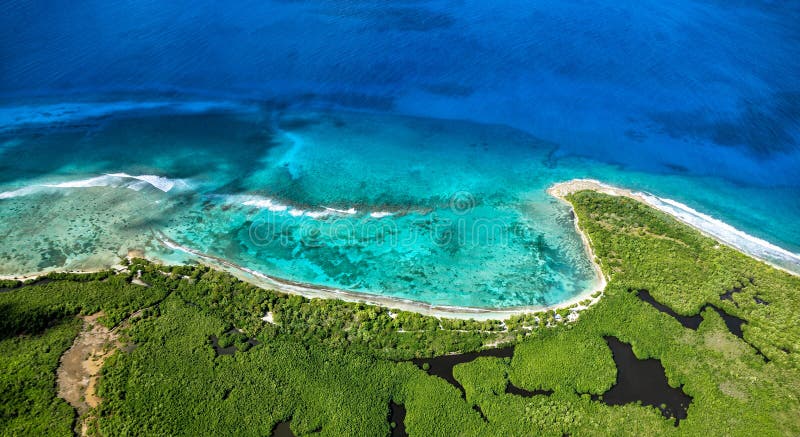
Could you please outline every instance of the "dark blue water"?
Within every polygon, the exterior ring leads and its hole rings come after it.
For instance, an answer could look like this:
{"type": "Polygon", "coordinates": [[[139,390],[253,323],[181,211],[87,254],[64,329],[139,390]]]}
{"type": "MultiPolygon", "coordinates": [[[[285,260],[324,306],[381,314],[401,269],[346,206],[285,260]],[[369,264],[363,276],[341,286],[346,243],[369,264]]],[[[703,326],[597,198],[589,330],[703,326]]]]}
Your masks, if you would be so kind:
{"type": "MultiPolygon", "coordinates": [[[[540,191],[550,182],[575,177],[593,177],[672,198],[795,252],[800,251],[800,13],[800,2],[741,1],[574,1],[570,2],[372,1],[174,2],[0,2],[0,170],[0,191],[8,192],[49,174],[89,176],[107,171],[201,179],[204,194],[277,194],[289,203],[347,207],[354,204],[410,203],[429,207],[425,195],[446,198],[466,179],[469,192],[496,199],[498,209],[530,199],[518,192],[540,191]],[[132,138],[130,124],[106,124],[107,115],[144,102],[148,107],[196,113],[218,105],[258,107],[260,113],[244,129],[225,120],[199,120],[140,125],[149,135],[132,138]],[[256,167],[269,159],[269,148],[253,139],[282,144],[310,137],[318,149],[282,159],[307,170],[302,183],[285,183],[285,177],[256,167]],[[347,115],[348,128],[332,123],[286,121],[285,113],[334,113],[345,110],[388,115],[412,115],[440,121],[375,119],[360,122],[347,115]],[[35,130],[61,125],[81,110],[92,114],[92,122],[56,137],[35,130]],[[374,135],[386,154],[370,155],[346,140],[374,135]],[[343,183],[330,188],[319,182],[334,180],[338,164],[349,159],[343,183]],[[519,132],[461,125],[451,119],[513,127],[519,132]],[[387,172],[426,163],[437,163],[407,174],[379,177],[387,172]],[[369,178],[361,178],[370,167],[357,159],[384,164],[369,178]],[[127,165],[114,158],[121,147],[127,154],[127,165]],[[429,132],[412,138],[408,131],[429,132]]],[[[193,221],[186,237],[218,255],[240,256],[238,247],[222,247],[193,221]]],[[[299,276],[306,278],[320,276],[317,265],[299,276]]],[[[499,293],[509,285],[498,278],[492,288],[499,293]]],[[[251,247],[247,260],[262,256],[251,247]]],[[[552,236],[552,225],[537,230],[552,236]]]]}
{"type": "Polygon", "coordinates": [[[403,1],[242,2],[235,5],[204,1],[182,2],[4,2],[0,8],[0,94],[10,98],[71,94],[170,93],[293,101],[299,96],[322,104],[509,124],[559,144],[556,157],[580,154],[650,171],[717,175],[748,184],[775,186],[798,185],[798,130],[800,103],[800,3],[763,1],[593,1],[570,2],[403,1]]]}

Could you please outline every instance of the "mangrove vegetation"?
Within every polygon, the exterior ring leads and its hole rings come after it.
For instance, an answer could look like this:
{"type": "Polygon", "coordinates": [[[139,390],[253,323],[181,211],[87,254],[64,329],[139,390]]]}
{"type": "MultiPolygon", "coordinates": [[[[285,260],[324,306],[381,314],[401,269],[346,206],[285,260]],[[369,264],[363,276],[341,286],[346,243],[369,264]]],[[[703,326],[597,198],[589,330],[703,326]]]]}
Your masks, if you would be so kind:
{"type": "Polygon", "coordinates": [[[289,424],[292,434],[385,436],[401,431],[411,436],[606,435],[719,435],[800,435],[800,279],[739,253],[634,200],[584,191],[567,196],[609,282],[602,298],[568,323],[569,309],[516,316],[504,322],[449,320],[362,304],[292,296],[254,286],[204,266],[164,266],[140,259],[126,260],[126,269],[89,275],[56,273],[31,282],[4,281],[0,286],[0,435],[72,435],[77,413],[56,395],[55,376],[60,359],[82,327],[78,316],[103,311],[102,324],[121,327],[122,347],[105,361],[97,392],[103,402],[92,411],[89,435],[270,435],[278,424],[289,424]],[[649,362],[682,405],[680,410],[671,407],[671,399],[623,399],[614,394],[621,381],[610,342],[649,362]],[[741,336],[734,335],[724,321],[723,314],[737,318],[741,336]],[[696,327],[683,326],[680,316],[700,318],[696,327]],[[641,299],[640,290],[669,313],[641,299]],[[470,351],[468,356],[430,359],[470,351]]]}

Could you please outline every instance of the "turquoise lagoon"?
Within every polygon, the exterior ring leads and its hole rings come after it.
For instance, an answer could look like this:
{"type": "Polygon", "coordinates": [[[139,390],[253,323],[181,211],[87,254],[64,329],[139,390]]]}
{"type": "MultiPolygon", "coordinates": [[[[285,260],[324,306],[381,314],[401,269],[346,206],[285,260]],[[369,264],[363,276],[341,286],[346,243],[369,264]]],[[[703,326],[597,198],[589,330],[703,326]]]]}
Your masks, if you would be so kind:
{"type": "Polygon", "coordinates": [[[637,171],[579,156],[559,156],[557,146],[510,127],[395,115],[308,109],[298,110],[229,102],[159,103],[117,103],[19,107],[0,113],[0,275],[19,275],[61,269],[86,269],[112,265],[133,249],[168,262],[197,261],[160,243],[159,234],[181,245],[267,275],[306,284],[436,305],[489,308],[553,305],[595,288],[597,279],[584,250],[569,208],[544,191],[555,182],[586,177],[676,200],[793,252],[800,250],[800,204],[794,188],[748,186],[711,177],[637,171]]]}

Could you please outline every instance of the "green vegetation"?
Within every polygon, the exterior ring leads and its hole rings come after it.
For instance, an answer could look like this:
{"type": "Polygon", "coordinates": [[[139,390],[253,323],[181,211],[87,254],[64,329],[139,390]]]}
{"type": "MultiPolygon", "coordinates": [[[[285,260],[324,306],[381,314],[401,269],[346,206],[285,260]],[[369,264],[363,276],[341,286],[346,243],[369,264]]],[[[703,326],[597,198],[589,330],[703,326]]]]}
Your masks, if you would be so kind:
{"type": "Polygon", "coordinates": [[[0,280],[0,290],[17,288],[18,287],[22,285],[22,282],[17,280],[0,280]]]}
{"type": "Polygon", "coordinates": [[[76,412],[64,401],[55,396],[55,373],[60,357],[71,345],[81,326],[77,314],[92,314],[102,310],[107,315],[99,320],[109,326],[113,326],[138,309],[155,304],[166,295],[166,290],[158,287],[147,288],[130,284],[130,275],[113,276],[108,272],[95,275],[49,275],[43,280],[29,282],[27,286],[0,293],[0,434],[5,435],[70,435],[76,412]]]}
{"type": "Polygon", "coordinates": [[[153,287],[144,287],[131,284],[132,275],[115,275],[105,274],[78,275],[58,274],[50,274],[40,281],[27,286],[0,294],[0,338],[23,333],[37,333],[51,324],[77,314],[92,314],[102,310],[106,315],[99,321],[111,328],[126,318],[134,311],[154,304],[168,294],[168,289],[160,284],[153,287]]]}
{"type": "Polygon", "coordinates": [[[55,396],[55,373],[61,356],[71,345],[82,324],[76,319],[71,319],[57,324],[43,333],[0,340],[0,431],[4,435],[70,435],[75,412],[65,401],[55,396]]]}
{"type": "Polygon", "coordinates": [[[557,323],[553,312],[515,317],[505,323],[446,320],[361,304],[288,296],[242,283],[227,274],[200,267],[166,267],[134,259],[129,269],[150,287],[132,284],[133,273],[102,273],[95,276],[51,275],[48,282],[12,285],[0,294],[0,365],[3,401],[0,435],[69,434],[75,416],[71,408],[55,396],[54,368],[80,327],[75,315],[105,311],[105,325],[117,325],[139,309],[144,311],[124,329],[125,341],[136,346],[118,351],[105,363],[98,393],[104,402],[96,409],[91,429],[103,435],[268,435],[278,421],[289,420],[295,434],[348,435],[388,435],[391,429],[388,418],[390,400],[406,406],[405,426],[410,435],[718,435],[800,435],[800,280],[720,245],[663,214],[632,200],[582,191],[569,197],[610,281],[604,297],[572,323],[557,323]],[[636,357],[660,359],[670,384],[694,398],[686,418],[677,427],[656,408],[634,404],[609,406],[589,396],[606,392],[615,383],[616,367],[602,336],[614,336],[632,345],[636,357]],[[459,389],[406,361],[410,358],[476,350],[487,344],[517,342],[513,359],[483,357],[454,367],[453,374],[465,390],[465,400],[459,389]],[[699,330],[691,330],[637,298],[634,292],[645,288],[660,302],[685,315],[697,314],[708,302],[746,321],[743,340],[730,333],[718,313],[706,308],[699,330]],[[509,383],[526,390],[552,390],[554,394],[525,397],[505,393],[509,383]],[[208,338],[218,335],[220,346],[236,345],[236,354],[217,356],[208,338]],[[736,287],[729,301],[719,297],[736,287]],[[261,342],[254,347],[245,341],[250,337],[261,342]],[[274,323],[261,319],[270,312],[274,323]]]}
{"type": "Polygon", "coordinates": [[[602,336],[592,335],[586,324],[581,323],[575,329],[561,330],[545,330],[517,346],[513,362],[512,384],[530,389],[564,389],[584,393],[601,394],[611,388],[616,378],[616,370],[611,353],[602,336]]]}
{"type": "Polygon", "coordinates": [[[627,198],[614,198],[591,192],[582,192],[570,197],[582,226],[594,242],[595,250],[603,268],[611,277],[609,291],[647,289],[655,299],[684,315],[697,314],[706,303],[713,304],[730,314],[748,321],[744,328],[744,340],[756,347],[772,360],[789,367],[800,369],[800,309],[800,278],[784,273],[706,237],[660,212],[627,198]],[[735,288],[742,290],[732,295],[732,300],[722,300],[720,296],[735,288]],[[759,303],[756,298],[767,304],[759,303]]]}
{"type": "Polygon", "coordinates": [[[145,434],[152,435],[229,435],[233,434],[268,435],[278,420],[293,417],[292,426],[298,433],[308,433],[320,428],[337,435],[378,435],[387,433],[388,421],[372,419],[385,416],[393,383],[388,363],[380,363],[365,357],[339,351],[327,352],[323,345],[305,345],[282,337],[233,356],[217,356],[207,344],[208,333],[217,332],[225,328],[222,320],[201,313],[172,295],[161,306],[160,316],[138,323],[131,330],[131,339],[140,346],[129,354],[120,353],[106,364],[100,394],[106,400],[100,407],[100,432],[105,435],[145,434]]]}

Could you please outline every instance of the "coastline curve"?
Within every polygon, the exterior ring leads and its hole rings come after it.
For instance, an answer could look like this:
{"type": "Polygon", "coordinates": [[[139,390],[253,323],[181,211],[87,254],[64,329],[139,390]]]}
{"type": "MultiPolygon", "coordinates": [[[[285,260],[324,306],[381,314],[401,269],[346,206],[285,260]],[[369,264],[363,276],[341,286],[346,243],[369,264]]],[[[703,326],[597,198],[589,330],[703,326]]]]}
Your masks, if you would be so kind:
{"type": "MultiPolygon", "coordinates": [[[[272,276],[180,244],[159,231],[153,229],[154,239],[162,246],[185,254],[210,267],[225,271],[244,281],[260,287],[311,298],[336,299],[413,312],[443,318],[486,320],[506,320],[517,315],[569,308],[574,315],[594,304],[602,297],[609,278],[602,270],[595,255],[590,237],[580,228],[579,219],[573,210],[573,223],[596,275],[596,285],[568,299],[553,305],[525,306],[502,308],[436,305],[413,300],[313,285],[272,276]]],[[[593,179],[574,179],[551,185],[546,192],[562,202],[572,210],[572,205],[565,197],[574,192],[590,190],[614,196],[627,197],[645,204],[668,215],[715,240],[762,262],[793,275],[800,275],[800,254],[795,254],[744,232],[678,202],[646,193],[613,186],[593,179]]],[[[0,275],[0,279],[19,279],[19,275],[0,275]]],[[[42,272],[34,275],[25,275],[23,279],[32,279],[49,272],[42,272]]],[[[144,257],[160,263],[164,260],[142,253],[144,257]]],[[[84,271],[70,271],[78,274],[84,271]]]]}
{"type": "Polygon", "coordinates": [[[547,190],[549,194],[559,198],[578,191],[590,190],[609,195],[627,197],[640,202],[668,215],[698,231],[704,235],[713,239],[753,258],[792,275],[800,276],[800,254],[794,253],[757,237],[751,235],[713,217],[695,210],[689,206],[668,198],[662,198],[646,192],[640,192],[613,186],[594,179],[575,179],[555,184],[547,190]]]}

